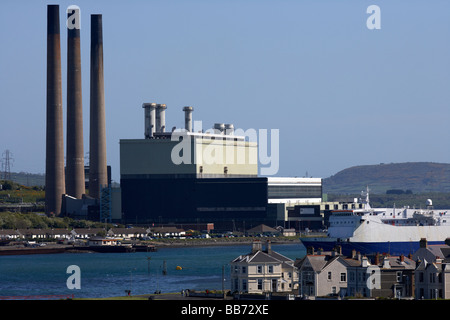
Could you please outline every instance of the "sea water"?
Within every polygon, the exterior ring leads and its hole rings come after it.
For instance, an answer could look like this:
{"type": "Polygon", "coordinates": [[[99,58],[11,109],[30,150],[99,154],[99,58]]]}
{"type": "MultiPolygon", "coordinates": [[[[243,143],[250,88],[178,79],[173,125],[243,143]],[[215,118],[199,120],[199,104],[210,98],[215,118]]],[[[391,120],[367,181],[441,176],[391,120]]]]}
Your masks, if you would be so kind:
{"type": "MultiPolygon", "coordinates": [[[[230,289],[230,262],[239,255],[248,254],[251,249],[251,244],[231,246],[215,246],[172,248],[158,248],[158,252],[112,253],[70,253],[4,256],[0,256],[0,297],[64,295],[73,296],[77,298],[94,298],[122,296],[127,294],[126,290],[130,290],[132,295],[148,294],[159,291],[163,293],[176,292],[187,289],[194,290],[213,290],[230,289]],[[68,267],[73,265],[78,266],[80,271],[80,289],[68,289],[67,280],[73,273],[68,271],[68,267]],[[224,269],[224,278],[221,277],[224,269]]],[[[303,257],[306,253],[304,247],[298,244],[272,244],[273,250],[294,260],[303,257]]]]}

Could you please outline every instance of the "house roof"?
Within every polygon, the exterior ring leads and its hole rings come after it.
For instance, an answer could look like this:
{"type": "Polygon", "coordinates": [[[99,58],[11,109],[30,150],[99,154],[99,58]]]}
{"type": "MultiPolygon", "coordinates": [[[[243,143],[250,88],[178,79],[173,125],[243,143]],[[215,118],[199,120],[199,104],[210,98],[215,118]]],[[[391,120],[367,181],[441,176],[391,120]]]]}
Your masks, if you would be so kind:
{"type": "Polygon", "coordinates": [[[103,232],[106,230],[103,228],[87,228],[89,229],[83,228],[78,228],[73,230],[77,233],[75,234],[83,234],[87,235],[94,234],[98,234],[99,232],[103,232]]]}
{"type": "Polygon", "coordinates": [[[443,263],[429,262],[425,260],[418,262],[417,268],[414,270],[422,270],[431,269],[434,271],[438,271],[438,272],[442,271],[445,265],[441,264],[443,263]]]}
{"type": "Polygon", "coordinates": [[[255,253],[243,256],[239,256],[241,257],[240,261],[246,260],[246,262],[251,263],[279,263],[283,260],[279,260],[274,257],[273,256],[262,251],[258,251],[255,253]]]}
{"type": "Polygon", "coordinates": [[[10,229],[1,229],[0,231],[0,235],[17,235],[20,234],[16,231],[18,230],[10,229]]]}
{"type": "Polygon", "coordinates": [[[339,255],[334,256],[325,254],[320,254],[322,255],[306,255],[304,258],[297,261],[296,264],[297,267],[300,268],[307,263],[308,263],[315,272],[319,272],[338,259],[343,260],[339,255]]]}
{"type": "Polygon", "coordinates": [[[108,232],[115,234],[139,234],[148,233],[148,229],[139,227],[134,227],[136,228],[111,228],[108,232]]]}
{"type": "Polygon", "coordinates": [[[447,245],[427,245],[427,247],[423,248],[419,248],[413,255],[413,259],[415,260],[419,259],[423,260],[423,259],[427,258],[428,260],[437,258],[442,259],[448,259],[450,263],[450,247],[447,245]]]}
{"type": "Polygon", "coordinates": [[[357,259],[349,258],[344,258],[343,260],[345,264],[349,267],[357,267],[361,265],[361,261],[357,259]]]}
{"type": "MultiPolygon", "coordinates": [[[[386,256],[388,257],[384,257],[384,260],[388,259],[390,266],[390,268],[397,269],[415,269],[416,265],[416,262],[406,257],[403,257],[403,261],[401,260],[399,256],[386,256]]],[[[381,268],[383,265],[383,263],[381,263],[381,268]]]]}
{"type": "Polygon", "coordinates": [[[151,230],[152,232],[157,233],[162,233],[166,232],[175,233],[184,232],[184,230],[176,227],[152,227],[151,230]]]}
{"type": "Polygon", "coordinates": [[[238,262],[255,263],[278,263],[292,265],[294,261],[287,257],[272,250],[266,250],[258,250],[251,253],[245,255],[241,255],[233,260],[231,261],[234,263],[238,262]]]}
{"type": "Polygon", "coordinates": [[[246,231],[249,233],[278,233],[279,231],[266,225],[262,224],[248,230],[246,231]]]}

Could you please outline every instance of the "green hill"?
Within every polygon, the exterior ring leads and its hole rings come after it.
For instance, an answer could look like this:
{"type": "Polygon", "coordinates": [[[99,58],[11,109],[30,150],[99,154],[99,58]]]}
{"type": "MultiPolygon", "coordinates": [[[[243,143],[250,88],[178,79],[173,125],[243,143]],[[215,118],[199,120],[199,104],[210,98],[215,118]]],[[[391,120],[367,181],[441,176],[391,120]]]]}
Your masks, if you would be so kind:
{"type": "Polygon", "coordinates": [[[396,189],[405,191],[410,190],[414,193],[437,192],[450,192],[450,164],[426,162],[409,162],[407,163],[398,163],[371,165],[356,166],[345,169],[328,178],[323,179],[323,192],[334,194],[350,194],[359,193],[369,186],[372,193],[384,193],[388,190],[396,189]]]}

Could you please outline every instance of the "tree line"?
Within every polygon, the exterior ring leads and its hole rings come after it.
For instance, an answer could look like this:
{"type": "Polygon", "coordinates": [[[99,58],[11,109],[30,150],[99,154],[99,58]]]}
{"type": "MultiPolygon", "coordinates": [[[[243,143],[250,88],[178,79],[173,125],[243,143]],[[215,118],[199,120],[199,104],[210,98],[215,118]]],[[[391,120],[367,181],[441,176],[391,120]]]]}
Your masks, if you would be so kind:
{"type": "MultiPolygon", "coordinates": [[[[62,228],[66,229],[77,228],[101,228],[105,227],[105,223],[86,220],[75,220],[68,217],[49,217],[44,214],[30,213],[6,212],[0,212],[0,229],[51,229],[62,228]]],[[[107,227],[111,227],[109,224],[107,227]]]]}

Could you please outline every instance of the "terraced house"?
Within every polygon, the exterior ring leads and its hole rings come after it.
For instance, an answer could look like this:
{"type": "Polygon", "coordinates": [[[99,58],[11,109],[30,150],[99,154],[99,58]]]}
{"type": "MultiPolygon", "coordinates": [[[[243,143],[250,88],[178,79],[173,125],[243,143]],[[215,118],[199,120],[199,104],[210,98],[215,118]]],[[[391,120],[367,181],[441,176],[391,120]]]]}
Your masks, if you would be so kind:
{"type": "Polygon", "coordinates": [[[281,292],[290,292],[297,289],[298,285],[298,273],[294,265],[294,261],[272,250],[270,241],[267,241],[266,248],[263,250],[261,241],[254,241],[252,245],[252,251],[248,254],[239,256],[231,262],[231,292],[250,293],[281,292]]]}
{"type": "Polygon", "coordinates": [[[317,251],[319,252],[311,252],[301,259],[297,260],[295,266],[298,268],[300,285],[299,290],[299,296],[323,296],[338,295],[343,296],[346,294],[347,284],[347,264],[344,258],[339,251],[327,252],[317,251]]]}

